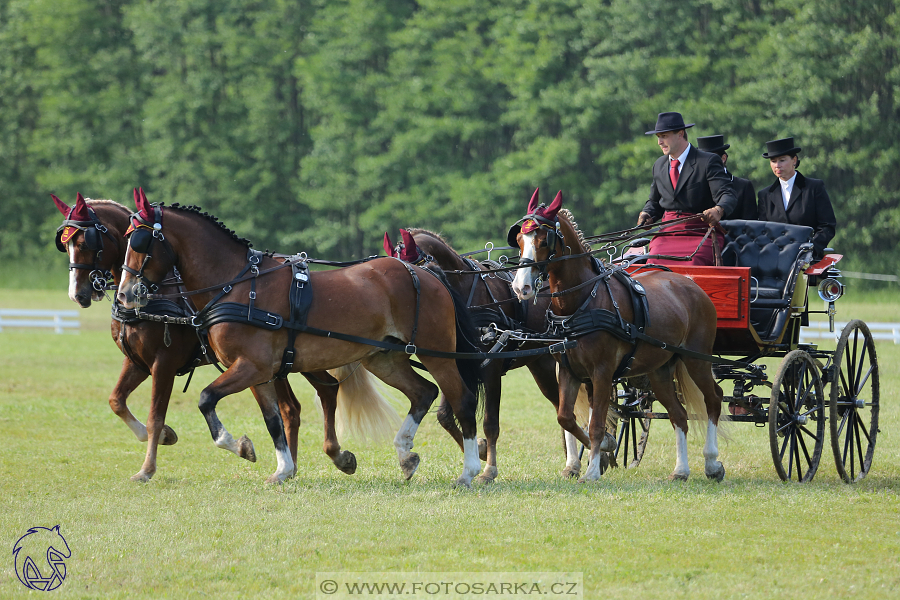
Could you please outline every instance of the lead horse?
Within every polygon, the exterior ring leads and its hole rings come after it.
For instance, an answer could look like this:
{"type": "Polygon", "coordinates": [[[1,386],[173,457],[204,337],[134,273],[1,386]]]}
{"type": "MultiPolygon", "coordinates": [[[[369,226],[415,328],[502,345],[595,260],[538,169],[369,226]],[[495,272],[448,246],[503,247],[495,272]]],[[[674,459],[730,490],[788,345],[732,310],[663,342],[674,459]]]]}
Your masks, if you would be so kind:
{"type": "MultiPolygon", "coordinates": [[[[148,301],[143,289],[152,286],[175,264],[198,305],[213,310],[220,299],[253,300],[253,306],[276,322],[278,316],[291,317],[288,328],[266,329],[240,320],[219,322],[208,327],[209,343],[227,370],[201,392],[199,404],[216,444],[228,444],[233,440],[214,412],[219,399],[250,387],[258,399],[275,448],[279,467],[268,481],[283,481],[293,470],[275,400],[273,383],[279,373],[323,371],[359,361],[378,378],[403,392],[410,400],[410,409],[394,441],[403,475],[409,480],[419,466],[419,456],[411,451],[416,430],[441,389],[463,431],[464,465],[456,484],[468,487],[480,468],[475,437],[479,375],[476,361],[420,354],[419,358],[438,385],[413,372],[409,358],[419,349],[447,353],[476,350],[466,339],[475,333],[464,312],[457,315],[457,301],[436,273],[390,258],[378,259],[337,270],[296,273],[297,279],[270,255],[257,255],[256,277],[234,279],[237,273],[247,273],[250,244],[195,207],[153,206],[140,197],[134,223],[144,239],[132,232],[126,257],[126,274],[117,294],[124,307],[140,307],[148,301]],[[302,329],[292,315],[290,289],[307,285],[301,294],[312,294],[302,329]],[[391,348],[309,334],[308,327],[386,344],[391,348]],[[291,344],[289,329],[297,335],[291,344]]],[[[341,461],[350,453],[341,450],[333,428],[333,407],[324,405],[326,429],[325,452],[341,461]]]]}
{"type": "MultiPolygon", "coordinates": [[[[109,397],[110,408],[132,431],[138,440],[147,443],[147,452],[141,468],[131,479],[146,482],[156,473],[158,445],[172,445],[178,440],[175,431],[165,423],[167,409],[176,376],[203,364],[211,364],[200,352],[200,343],[194,328],[188,325],[169,324],[138,318],[133,311],[124,311],[114,303],[111,335],[125,356],[119,377],[109,397]],[[136,418],[127,405],[128,398],[148,376],[152,379],[151,401],[146,425],[136,418]]],[[[86,199],[79,193],[72,208],[53,195],[53,201],[65,218],[57,233],[57,248],[69,256],[69,298],[84,308],[104,298],[107,276],[119,285],[127,241],[124,235],[129,225],[130,210],[115,201],[86,199]]],[[[292,456],[296,460],[301,407],[288,381],[284,379],[275,383],[286,437],[292,456]]],[[[377,419],[388,405],[372,387],[367,371],[354,369],[351,374],[335,373],[349,385],[354,384],[368,401],[362,406],[377,406],[376,415],[367,417],[381,430],[390,425],[390,421],[377,419]]],[[[337,393],[336,401],[340,407],[347,404],[341,388],[326,384],[332,379],[326,372],[309,381],[326,403],[337,393]]],[[[236,454],[252,462],[257,459],[251,441],[243,437],[238,441],[236,454]]],[[[162,307],[176,317],[182,308],[173,301],[162,307]]]]}
{"type": "MultiPolygon", "coordinates": [[[[559,376],[560,397],[558,423],[591,447],[591,459],[582,481],[599,479],[601,472],[597,458],[606,436],[606,420],[614,378],[626,367],[628,376],[647,375],[656,398],[666,408],[676,435],[676,465],[670,479],[686,481],[690,472],[687,453],[688,412],[678,399],[673,377],[677,378],[687,408],[695,415],[707,417],[706,440],[703,452],[707,477],[721,481],[726,471],[718,460],[717,433],[723,398],[722,390],[713,378],[711,362],[671,351],[665,347],[679,347],[700,354],[711,355],[717,327],[716,309],[705,292],[688,278],[663,270],[649,270],[634,277],[645,294],[649,310],[646,316],[646,336],[663,342],[662,347],[643,341],[628,341],[606,329],[594,329],[579,336],[577,346],[563,355],[559,376]],[[590,382],[592,416],[587,441],[573,418],[572,409],[581,382],[590,382]]],[[[521,300],[532,298],[540,286],[539,280],[546,278],[552,294],[551,309],[555,318],[574,327],[578,316],[588,314],[600,322],[607,315],[610,322],[638,327],[628,279],[614,276],[614,269],[595,260],[570,211],[562,208],[562,193],[558,193],[549,207],[539,204],[539,193],[537,189],[528,205],[526,216],[510,228],[508,239],[521,250],[520,267],[513,282],[513,289],[521,300]]]]}

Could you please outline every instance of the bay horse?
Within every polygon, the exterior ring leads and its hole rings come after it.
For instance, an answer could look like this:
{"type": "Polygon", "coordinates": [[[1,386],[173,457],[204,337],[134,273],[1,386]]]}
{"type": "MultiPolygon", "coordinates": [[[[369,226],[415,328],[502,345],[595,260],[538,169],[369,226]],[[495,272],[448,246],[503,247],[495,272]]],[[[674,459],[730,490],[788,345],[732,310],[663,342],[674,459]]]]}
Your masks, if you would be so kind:
{"type": "MultiPolygon", "coordinates": [[[[489,265],[460,256],[440,234],[421,228],[400,229],[401,241],[395,246],[385,232],[384,248],[388,254],[413,263],[422,263],[432,260],[443,270],[451,287],[464,299],[476,326],[482,328],[495,323],[503,329],[524,329],[533,333],[543,333],[546,329],[545,313],[549,306],[549,297],[539,297],[535,303],[519,301],[511,291],[512,276],[507,272],[488,273],[489,265]]],[[[479,439],[479,456],[486,463],[477,480],[482,483],[491,483],[497,476],[497,442],[500,434],[499,413],[502,390],[502,377],[511,370],[527,366],[541,392],[558,411],[559,393],[555,360],[549,354],[504,360],[492,360],[482,367],[482,378],[484,382],[484,407],[483,429],[486,439],[479,439]]],[[[580,459],[575,438],[563,429],[567,461],[561,475],[565,477],[577,477],[580,472],[580,459]]],[[[462,447],[462,436],[449,406],[442,402],[437,413],[439,422],[462,447]]],[[[580,387],[575,409],[580,421],[587,422],[587,396],[580,387]]],[[[538,347],[527,343],[519,349],[538,347]]]]}
{"type": "MultiPolygon", "coordinates": [[[[137,318],[133,311],[125,310],[114,300],[111,330],[113,339],[125,356],[119,377],[109,397],[110,408],[131,430],[139,441],[147,442],[147,452],[141,468],[130,479],[146,483],[156,474],[158,445],[171,445],[177,442],[177,434],[164,420],[176,376],[197,366],[212,364],[201,352],[199,337],[190,325],[170,324],[137,318]],[[146,425],[135,417],[127,405],[127,399],[149,375],[152,379],[151,401],[146,425]]],[[[130,210],[115,201],[86,199],[79,193],[72,208],[53,195],[52,199],[65,218],[57,233],[57,246],[69,256],[69,298],[85,309],[93,302],[104,299],[107,276],[119,285],[127,241],[124,235],[129,225],[130,210]]],[[[279,405],[291,454],[296,458],[301,407],[287,379],[275,382],[279,405]]],[[[371,400],[364,405],[380,407],[366,422],[373,422],[377,432],[391,426],[390,418],[376,419],[388,405],[371,385],[371,378],[364,369],[353,369],[352,373],[334,372],[335,376],[359,388],[358,394],[371,400]]],[[[338,406],[348,405],[340,389],[324,383],[332,378],[327,374],[320,374],[310,381],[320,396],[329,398],[336,393],[338,406]]],[[[252,442],[245,436],[238,441],[236,454],[252,462],[257,461],[252,442]]],[[[160,309],[178,315],[183,308],[172,301],[160,309]]],[[[353,473],[344,466],[344,472],[353,473]]]]}
{"type": "MultiPolygon", "coordinates": [[[[281,481],[294,469],[276,406],[273,381],[280,372],[319,372],[360,361],[367,370],[408,397],[411,407],[394,440],[403,477],[410,479],[419,465],[419,456],[411,451],[417,428],[440,391],[444,394],[463,430],[464,464],[456,485],[468,487],[480,468],[475,437],[479,375],[476,361],[419,354],[419,358],[438,385],[413,372],[409,358],[420,349],[447,353],[476,350],[469,340],[476,334],[464,311],[458,314],[457,301],[435,272],[407,265],[395,258],[382,258],[331,271],[291,271],[268,254],[252,255],[248,243],[196,207],[150,205],[144,197],[139,197],[133,225],[144,230],[143,239],[131,232],[124,268],[127,272],[118,290],[119,301],[128,308],[140,307],[148,301],[141,287],[149,287],[175,265],[202,312],[215,310],[220,297],[244,301],[253,297],[253,306],[276,322],[282,316],[291,327],[267,329],[241,321],[226,320],[208,326],[209,343],[227,370],[200,393],[199,406],[216,444],[229,444],[233,438],[217,418],[215,409],[219,399],[250,387],[257,397],[275,447],[278,468],[268,481],[281,481]],[[376,345],[309,334],[292,316],[291,289],[308,299],[305,326],[388,345],[388,351],[376,345]],[[258,276],[233,278],[239,273],[245,273],[254,258],[258,276]]],[[[324,404],[326,453],[340,461],[350,453],[341,449],[333,428],[333,404],[324,404]]]]}
{"type": "MultiPolygon", "coordinates": [[[[577,346],[560,357],[559,383],[560,391],[558,423],[591,448],[590,465],[581,481],[597,480],[601,474],[597,457],[606,435],[606,419],[614,377],[625,359],[632,355],[628,376],[647,375],[654,395],[667,410],[676,435],[676,464],[670,480],[686,480],[690,473],[687,454],[688,411],[707,418],[706,439],[703,451],[706,477],[721,481],[726,471],[718,458],[717,433],[724,394],[712,375],[712,363],[642,341],[631,343],[607,330],[595,328],[578,338],[577,346]],[[587,440],[571,413],[580,382],[590,382],[592,416],[587,440]],[[677,378],[687,409],[678,400],[673,378],[677,378]]],[[[597,309],[604,310],[614,323],[618,317],[637,328],[632,292],[626,287],[628,279],[613,276],[613,269],[595,260],[570,211],[562,208],[562,193],[558,193],[549,207],[538,203],[540,190],[536,190],[528,205],[526,217],[509,229],[508,240],[520,249],[522,266],[514,277],[513,290],[521,300],[533,298],[540,279],[547,279],[552,294],[551,309],[556,317],[574,324],[578,315],[603,316],[597,309]]],[[[667,347],[680,347],[697,353],[711,355],[717,327],[716,309],[707,294],[689,278],[663,270],[650,270],[634,276],[647,300],[646,336],[662,341],[667,347]]]]}

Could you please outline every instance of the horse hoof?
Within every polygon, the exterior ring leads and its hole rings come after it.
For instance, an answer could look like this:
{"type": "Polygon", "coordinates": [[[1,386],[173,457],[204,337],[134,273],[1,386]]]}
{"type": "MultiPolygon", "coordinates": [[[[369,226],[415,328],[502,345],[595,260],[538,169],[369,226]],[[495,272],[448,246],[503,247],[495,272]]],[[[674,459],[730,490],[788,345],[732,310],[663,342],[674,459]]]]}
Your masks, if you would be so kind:
{"type": "Polygon", "coordinates": [[[173,445],[177,443],[178,439],[177,435],[173,429],[167,425],[164,425],[159,439],[159,445],[173,445]]]}
{"type": "Polygon", "coordinates": [[[283,484],[284,479],[278,476],[278,474],[272,474],[272,475],[268,477],[265,481],[266,484],[283,484]]]}
{"type": "Polygon", "coordinates": [[[238,440],[239,450],[239,456],[251,462],[255,463],[257,459],[253,445],[250,439],[245,434],[238,440]]]}
{"type": "Polygon", "coordinates": [[[725,474],[725,468],[720,462],[718,465],[718,469],[711,473],[707,470],[706,475],[709,479],[719,482],[723,481],[725,474]]]}
{"type": "Polygon", "coordinates": [[[602,452],[599,456],[600,468],[600,475],[604,474],[609,467],[610,463],[609,454],[606,452],[602,452]]]}
{"type": "Polygon", "coordinates": [[[471,485],[470,481],[462,477],[460,477],[455,483],[453,487],[460,488],[471,489],[471,485]]]}
{"type": "Polygon", "coordinates": [[[487,441],[483,438],[478,438],[478,451],[479,457],[481,461],[487,461],[487,441]]]}
{"type": "Polygon", "coordinates": [[[354,453],[347,451],[341,451],[334,462],[335,466],[344,473],[350,475],[354,474],[357,468],[357,463],[354,453]]]}
{"type": "Polygon", "coordinates": [[[131,481],[142,483],[146,483],[150,481],[152,474],[145,473],[144,471],[140,471],[131,477],[131,481]]]}
{"type": "Polygon", "coordinates": [[[685,481],[689,480],[687,475],[673,473],[673,474],[669,476],[668,481],[685,481]]]}
{"type": "Polygon", "coordinates": [[[561,473],[561,477],[569,479],[574,479],[580,476],[580,468],[566,467],[561,473]]]}
{"type": "Polygon", "coordinates": [[[616,438],[607,431],[604,436],[599,448],[601,452],[611,452],[615,451],[616,447],[616,438]]]}
{"type": "Polygon", "coordinates": [[[492,483],[496,479],[498,472],[496,467],[491,466],[486,468],[484,472],[475,479],[476,483],[483,484],[488,484],[492,483]]]}
{"type": "Polygon", "coordinates": [[[420,461],[419,455],[415,453],[410,453],[409,456],[401,461],[400,466],[405,479],[408,480],[414,475],[419,465],[420,461]]]}

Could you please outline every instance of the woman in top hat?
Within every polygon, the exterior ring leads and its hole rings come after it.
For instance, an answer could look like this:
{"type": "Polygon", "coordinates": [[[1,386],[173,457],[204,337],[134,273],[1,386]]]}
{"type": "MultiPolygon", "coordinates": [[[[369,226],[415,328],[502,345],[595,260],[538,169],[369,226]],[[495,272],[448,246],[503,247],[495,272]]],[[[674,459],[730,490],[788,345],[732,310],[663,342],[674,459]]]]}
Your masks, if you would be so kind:
{"type": "Polygon", "coordinates": [[[756,220],[758,215],[757,202],[757,196],[752,183],[749,179],[737,177],[727,167],[728,156],[727,151],[731,144],[724,143],[724,135],[712,135],[697,138],[697,145],[700,150],[718,155],[721,159],[727,173],[731,176],[734,195],[737,199],[737,207],[728,215],[728,219],[756,220]]]}
{"type": "MultiPolygon", "coordinates": [[[[676,112],[659,113],[656,127],[645,134],[655,134],[663,154],[654,165],[650,195],[638,219],[639,226],[651,223],[659,219],[668,220],[678,219],[688,215],[699,215],[694,219],[664,228],[661,232],[667,234],[655,237],[649,248],[651,255],[686,256],[694,254],[690,262],[652,258],[647,261],[659,264],[674,264],[715,265],[715,254],[711,234],[699,250],[697,248],[708,229],[730,214],[738,203],[732,189],[731,177],[726,172],[719,156],[699,150],[688,142],[686,130],[695,124],[685,124],[681,114],[676,112]]],[[[724,237],[718,232],[716,236],[720,252],[724,245],[724,237]]]]}
{"type": "Polygon", "coordinates": [[[836,220],[831,202],[822,180],[804,177],[797,169],[801,160],[797,155],[802,149],[795,146],[793,137],[766,142],[767,152],[761,155],[770,160],[770,165],[777,179],[771,186],[760,191],[758,195],[759,219],[812,227],[814,231],[813,241],[815,258],[823,256],[824,250],[835,234],[836,220]]]}

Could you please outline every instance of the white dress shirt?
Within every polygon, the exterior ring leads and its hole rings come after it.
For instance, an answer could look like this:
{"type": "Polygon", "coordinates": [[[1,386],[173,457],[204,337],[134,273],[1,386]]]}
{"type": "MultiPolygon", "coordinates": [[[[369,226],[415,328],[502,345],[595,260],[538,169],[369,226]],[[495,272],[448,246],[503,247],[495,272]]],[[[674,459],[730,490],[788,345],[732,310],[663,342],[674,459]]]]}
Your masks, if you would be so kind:
{"type": "Polygon", "coordinates": [[[796,176],[796,171],[793,176],[788,180],[786,181],[779,179],[781,186],[783,198],[783,202],[785,210],[786,211],[789,203],[793,187],[795,182],[796,176]]]}

